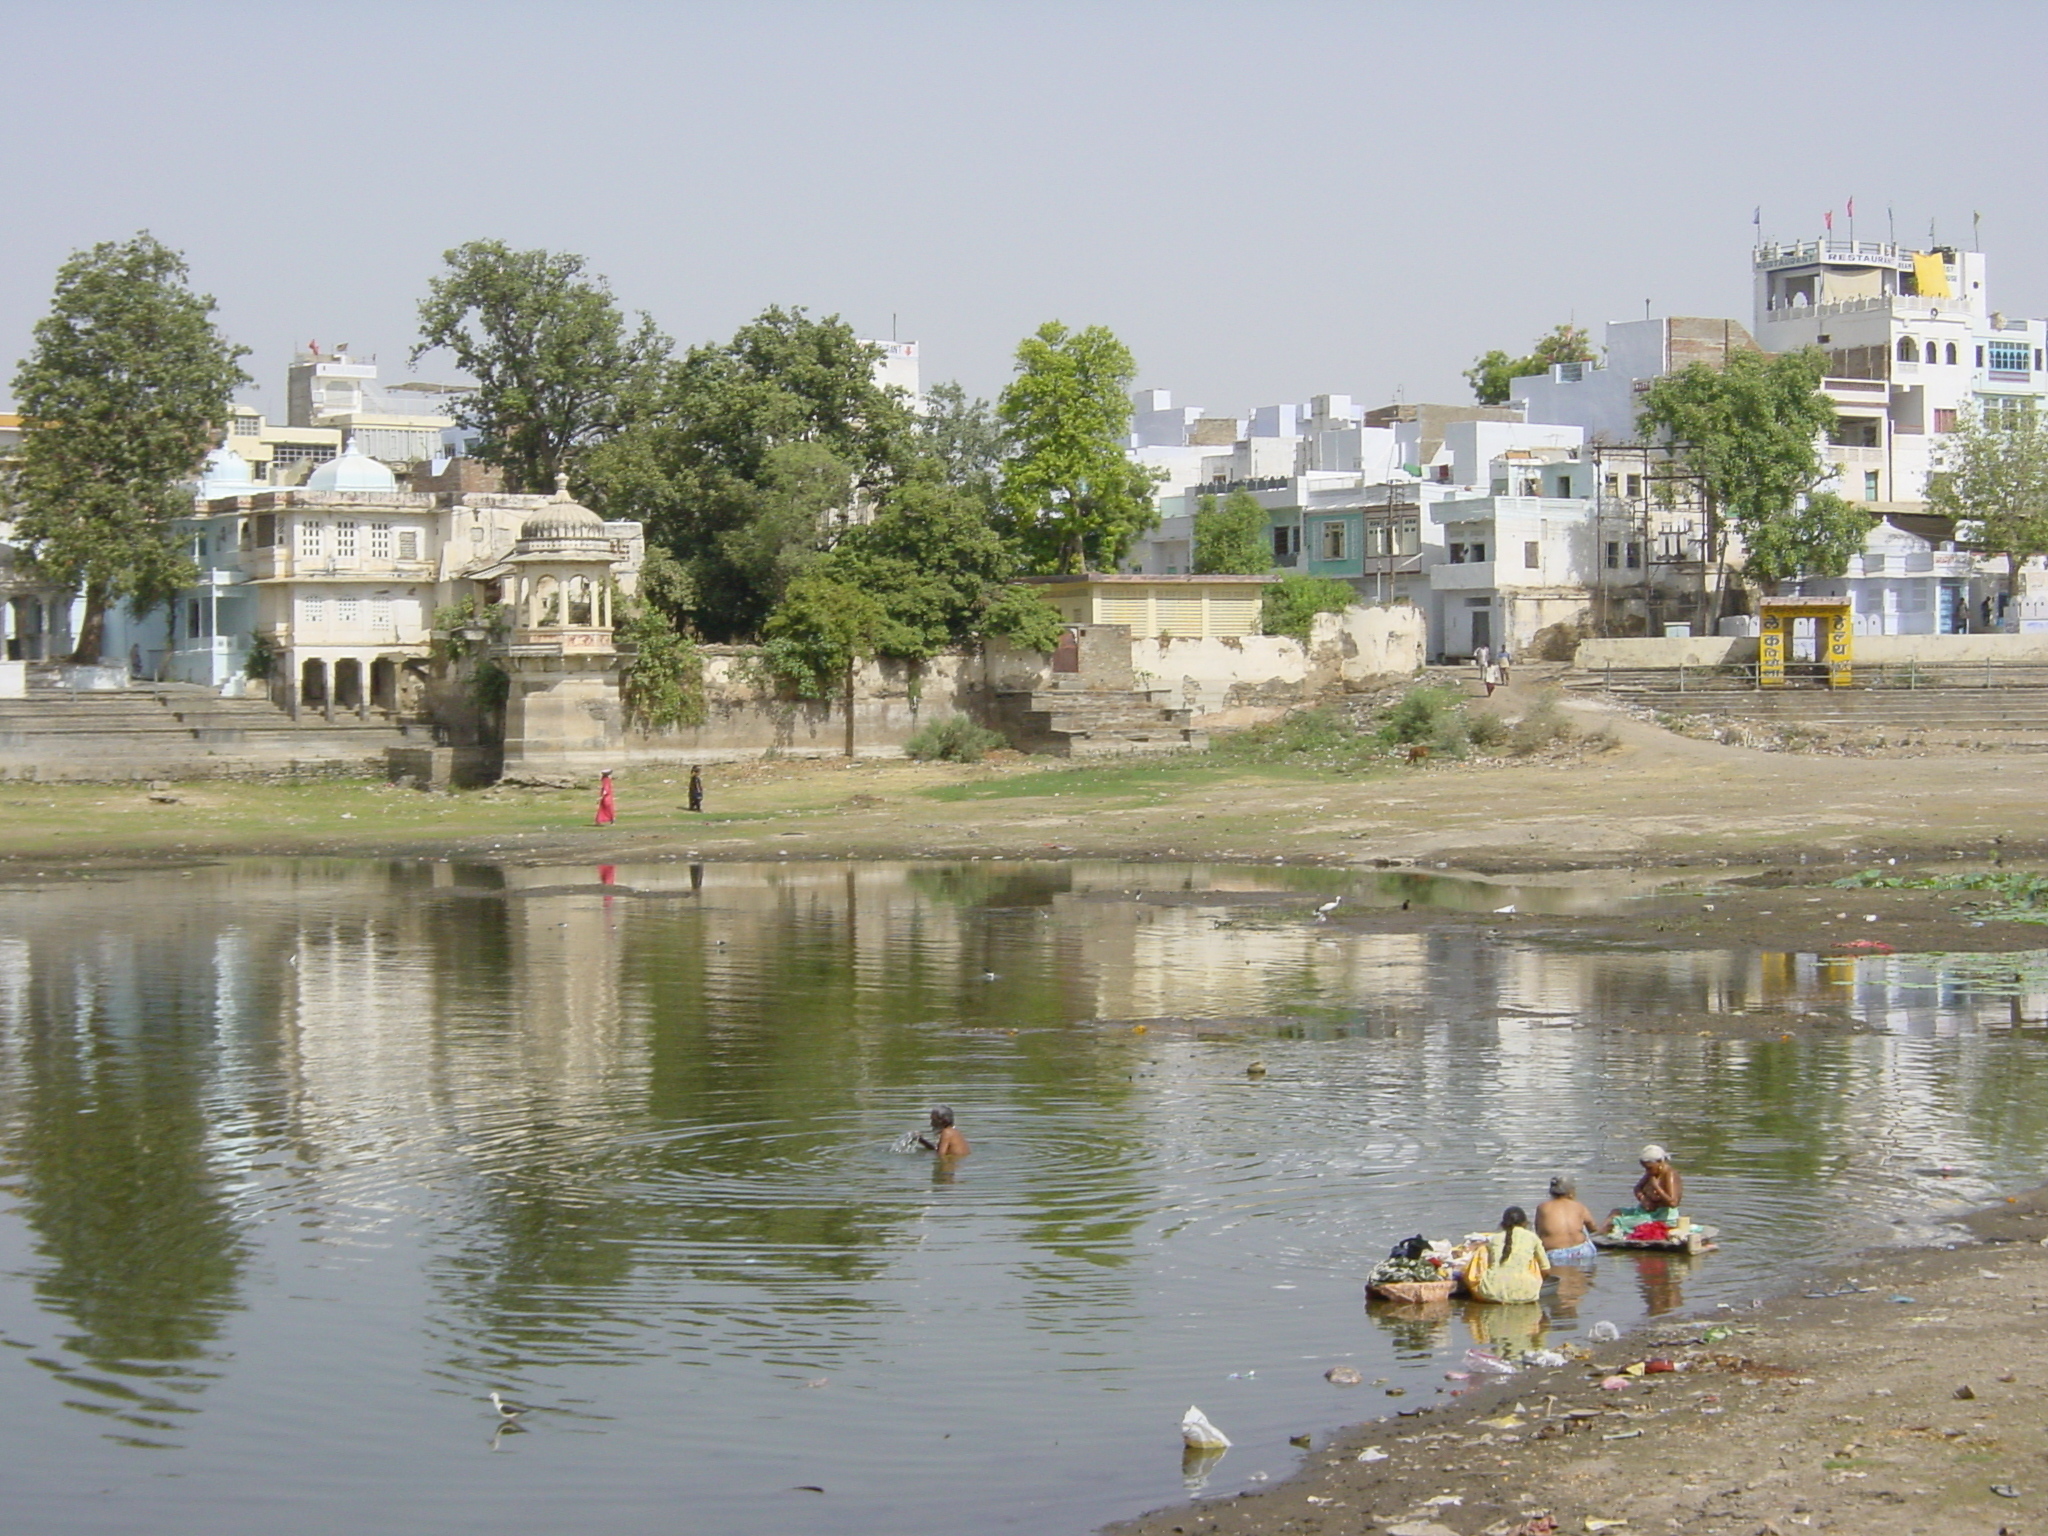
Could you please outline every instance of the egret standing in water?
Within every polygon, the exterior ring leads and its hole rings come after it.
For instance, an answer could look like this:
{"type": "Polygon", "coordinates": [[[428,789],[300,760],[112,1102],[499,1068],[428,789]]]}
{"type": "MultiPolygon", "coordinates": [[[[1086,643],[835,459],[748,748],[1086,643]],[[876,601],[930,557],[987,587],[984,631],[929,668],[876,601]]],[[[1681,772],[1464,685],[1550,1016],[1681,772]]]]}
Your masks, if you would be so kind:
{"type": "Polygon", "coordinates": [[[1318,921],[1327,921],[1329,913],[1336,909],[1344,899],[1341,895],[1316,908],[1316,917],[1318,921]]]}

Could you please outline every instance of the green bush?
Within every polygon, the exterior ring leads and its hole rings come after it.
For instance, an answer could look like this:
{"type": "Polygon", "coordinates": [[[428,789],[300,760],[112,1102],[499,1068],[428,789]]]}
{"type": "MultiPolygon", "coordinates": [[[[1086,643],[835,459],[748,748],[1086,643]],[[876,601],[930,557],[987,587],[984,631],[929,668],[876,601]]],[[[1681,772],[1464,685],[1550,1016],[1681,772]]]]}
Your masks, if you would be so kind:
{"type": "Polygon", "coordinates": [[[1264,634],[1289,636],[1307,644],[1314,616],[1324,612],[1340,612],[1358,602],[1357,595],[1347,582],[1292,572],[1266,587],[1262,600],[1261,627],[1264,634]]]}
{"type": "Polygon", "coordinates": [[[1497,714],[1482,711],[1475,713],[1468,712],[1467,734],[1472,745],[1481,749],[1491,749],[1511,740],[1512,730],[1507,721],[1497,714]]]}
{"type": "Polygon", "coordinates": [[[972,763],[980,761],[987,752],[1003,747],[1006,743],[1001,736],[978,725],[966,716],[956,715],[930,722],[919,729],[905,745],[907,756],[920,761],[945,761],[972,763]]]}
{"type": "Polygon", "coordinates": [[[1504,732],[1510,752],[1518,756],[1532,755],[1555,745],[1568,744],[1578,736],[1577,728],[1560,707],[1555,697],[1546,695],[1538,700],[1515,724],[1504,732]]]}
{"type": "Polygon", "coordinates": [[[1385,712],[1376,735],[1385,747],[1425,747],[1434,753],[1452,756],[1462,755],[1472,741],[1471,728],[1459,691],[1439,685],[1421,685],[1410,690],[1385,712]]]}
{"type": "Polygon", "coordinates": [[[1279,764],[1294,767],[1318,767],[1355,771],[1375,764],[1382,756],[1378,738],[1360,731],[1349,715],[1337,707],[1296,710],[1275,721],[1217,737],[1210,750],[1214,756],[1246,764],[1279,764]]]}

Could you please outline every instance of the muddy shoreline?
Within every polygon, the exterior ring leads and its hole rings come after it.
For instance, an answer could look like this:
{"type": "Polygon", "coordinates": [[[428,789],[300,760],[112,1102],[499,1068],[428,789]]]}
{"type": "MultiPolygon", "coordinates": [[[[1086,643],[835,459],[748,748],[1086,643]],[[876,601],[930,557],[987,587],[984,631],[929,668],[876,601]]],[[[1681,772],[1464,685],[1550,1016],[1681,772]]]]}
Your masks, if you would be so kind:
{"type": "Polygon", "coordinates": [[[1399,1532],[1406,1536],[1505,1536],[1548,1531],[1733,1531],[1745,1536],[1813,1530],[2014,1536],[2048,1527],[2048,1437],[2037,1408],[2047,1376],[2048,1189],[2033,1189],[1989,1210],[1957,1215],[1953,1245],[1875,1250],[1793,1282],[1787,1293],[1743,1309],[1659,1319],[1616,1342],[1583,1346],[1583,1359],[1475,1387],[1461,1397],[1363,1422],[1314,1446],[1286,1481],[1238,1488],[1220,1465],[1210,1481],[1217,1494],[1103,1528],[1107,1536],[1241,1536],[1256,1532],[1399,1532]],[[1651,1358],[1676,1365],[1669,1374],[1625,1374],[1651,1358]]]}

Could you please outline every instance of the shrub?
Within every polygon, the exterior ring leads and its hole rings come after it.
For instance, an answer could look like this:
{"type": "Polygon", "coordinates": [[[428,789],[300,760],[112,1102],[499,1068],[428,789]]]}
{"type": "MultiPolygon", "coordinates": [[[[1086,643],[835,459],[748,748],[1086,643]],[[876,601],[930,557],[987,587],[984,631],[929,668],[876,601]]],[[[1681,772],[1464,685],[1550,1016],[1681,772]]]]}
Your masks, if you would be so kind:
{"type": "Polygon", "coordinates": [[[1426,746],[1435,754],[1461,756],[1471,741],[1471,729],[1460,694],[1454,689],[1436,685],[1421,685],[1410,690],[1386,711],[1377,732],[1379,742],[1388,747],[1426,746]]]}
{"type": "Polygon", "coordinates": [[[1326,768],[1355,772],[1375,765],[1382,754],[1377,738],[1360,732],[1348,714],[1339,708],[1297,709],[1275,721],[1218,737],[1210,748],[1213,754],[1236,762],[1326,768]]]}
{"type": "Polygon", "coordinates": [[[1507,721],[1497,714],[1489,712],[1468,713],[1467,732],[1471,744],[1482,749],[1490,749],[1501,745],[1510,739],[1512,731],[1507,721]]]}
{"type": "Polygon", "coordinates": [[[956,715],[933,721],[921,727],[907,742],[905,750],[909,757],[921,761],[979,762],[987,752],[1006,745],[1003,737],[978,725],[966,716],[956,715]]]}
{"type": "Polygon", "coordinates": [[[1267,635],[1287,635],[1307,645],[1314,616],[1324,612],[1340,612],[1358,602],[1357,593],[1344,581],[1292,573],[1266,587],[1262,600],[1261,629],[1267,635]]]}
{"type": "Polygon", "coordinates": [[[1538,699],[1506,733],[1509,750],[1517,756],[1531,755],[1555,745],[1568,744],[1578,736],[1578,729],[1559,706],[1555,697],[1547,695],[1538,699]]]}

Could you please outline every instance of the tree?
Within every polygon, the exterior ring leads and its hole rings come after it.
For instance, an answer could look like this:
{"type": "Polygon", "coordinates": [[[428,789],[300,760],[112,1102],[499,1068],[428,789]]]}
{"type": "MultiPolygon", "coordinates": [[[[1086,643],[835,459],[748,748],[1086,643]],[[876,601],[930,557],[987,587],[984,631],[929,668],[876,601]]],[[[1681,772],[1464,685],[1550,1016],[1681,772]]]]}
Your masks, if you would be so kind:
{"type": "Polygon", "coordinates": [[[958,383],[940,382],[925,390],[923,411],[917,418],[915,428],[918,448],[946,482],[969,492],[991,510],[996,506],[1002,464],[1011,449],[1007,432],[986,400],[969,398],[958,383]]]}
{"type": "MultiPolygon", "coordinates": [[[[1719,370],[1698,362],[1652,382],[1637,420],[1644,437],[1664,437],[1674,459],[1697,481],[1705,501],[1710,551],[1717,564],[1724,559],[1729,527],[1738,532],[1748,553],[1747,574],[1769,584],[1804,571],[1838,576],[1861,547],[1870,524],[1866,515],[1836,497],[1812,494],[1829,472],[1819,458],[1818,441],[1835,423],[1835,407],[1821,389],[1825,355],[1812,348],[1786,354],[1733,353],[1719,370]]],[[[1721,598],[1717,588],[1714,618],[1717,623],[1721,598]]]]}
{"type": "Polygon", "coordinates": [[[1266,510],[1250,492],[1240,490],[1229,493],[1219,505],[1214,495],[1200,498],[1193,522],[1193,570],[1199,574],[1265,574],[1274,567],[1266,510]]]}
{"type": "Polygon", "coordinates": [[[667,548],[683,566],[690,621],[715,641],[754,637],[796,576],[860,520],[918,462],[911,416],[899,392],[874,383],[876,351],[835,316],[815,321],[800,309],[769,308],[723,344],[697,345],[665,369],[658,394],[644,416],[585,455],[582,473],[593,501],[612,516],[637,518],[646,525],[649,542],[667,548]]]}
{"type": "Polygon", "coordinates": [[[1930,509],[1954,517],[1965,540],[2008,561],[2008,583],[2015,582],[2020,564],[2029,557],[2048,554],[2048,421],[2030,409],[1991,416],[1978,411],[1965,412],[1953,433],[1946,435],[1936,447],[1936,471],[1930,478],[1925,499],[1930,509]]]}
{"type": "Polygon", "coordinates": [[[671,344],[644,312],[629,326],[601,276],[585,276],[584,257],[542,250],[515,251],[498,241],[474,241],[445,252],[446,273],[432,280],[418,311],[422,335],[410,358],[444,346],[477,382],[477,391],[457,407],[459,419],[481,434],[475,456],[503,468],[514,490],[542,491],[594,444],[614,435],[643,413],[671,344]]]}
{"type": "Polygon", "coordinates": [[[11,488],[15,532],[40,574],[81,588],[86,604],[71,660],[84,665],[100,661],[107,606],[126,597],[145,607],[164,601],[195,574],[191,563],[170,541],[170,519],[191,510],[190,492],[178,483],[195,474],[226,417],[234,388],[249,381],[238,364],[246,349],[228,343],[213,325],[214,300],[190,291],[183,258],[143,232],[123,243],[103,243],[73,255],[59,269],[51,311],[33,327],[33,350],[13,379],[17,401],[27,423],[11,488]]]}
{"type": "Polygon", "coordinates": [[[1504,405],[1510,400],[1512,379],[1543,374],[1556,364],[1598,361],[1585,328],[1562,322],[1536,341],[1528,355],[1517,358],[1497,349],[1482,354],[1464,374],[1481,405],[1504,405]]]}
{"type": "Polygon", "coordinates": [[[783,602],[764,627],[772,664],[784,677],[797,680],[800,696],[823,697],[829,680],[836,678],[842,686],[845,723],[845,756],[855,756],[855,700],[859,663],[916,648],[916,638],[905,631],[877,594],[828,572],[812,571],[793,580],[783,602]]]}
{"type": "Polygon", "coordinates": [[[1010,435],[1016,450],[1003,466],[1000,495],[1007,526],[1034,571],[1077,574],[1114,565],[1135,538],[1159,521],[1153,502],[1154,472],[1127,457],[1135,363],[1128,349],[1106,328],[1094,325],[1076,333],[1051,320],[1018,346],[1015,376],[999,397],[997,416],[1010,435]]]}

